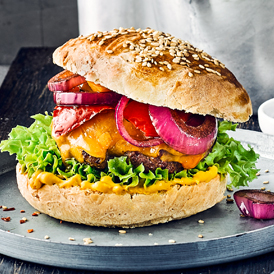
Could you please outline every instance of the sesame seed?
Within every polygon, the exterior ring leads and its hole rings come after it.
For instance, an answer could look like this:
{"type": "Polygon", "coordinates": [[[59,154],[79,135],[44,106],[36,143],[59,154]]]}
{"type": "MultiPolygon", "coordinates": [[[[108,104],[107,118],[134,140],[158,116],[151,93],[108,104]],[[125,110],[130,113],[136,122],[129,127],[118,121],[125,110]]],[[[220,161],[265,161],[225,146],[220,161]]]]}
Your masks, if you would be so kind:
{"type": "Polygon", "coordinates": [[[263,184],[269,184],[269,181],[264,181],[263,184]]]}
{"type": "Polygon", "coordinates": [[[164,68],[163,67],[159,67],[160,70],[163,71],[164,71],[164,68]]]}
{"type": "Polygon", "coordinates": [[[137,56],[135,60],[135,62],[139,62],[138,63],[142,62],[142,58],[139,56],[137,56]]]}
{"type": "Polygon", "coordinates": [[[45,234],[44,239],[49,239],[50,238],[47,234],[46,236],[45,234]]]}
{"type": "Polygon", "coordinates": [[[143,62],[142,65],[143,67],[147,66],[147,62],[143,62]]]}
{"type": "Polygon", "coordinates": [[[214,70],[210,68],[206,68],[207,71],[210,72],[214,72],[214,70]]]}
{"type": "Polygon", "coordinates": [[[151,67],[151,63],[149,62],[147,62],[147,67],[151,67]]]}
{"type": "Polygon", "coordinates": [[[172,70],[172,68],[171,64],[168,64],[167,67],[169,70],[172,70]]]}
{"type": "Polygon", "coordinates": [[[188,76],[191,77],[193,77],[193,74],[190,72],[188,72],[188,76]]]}
{"type": "Polygon", "coordinates": [[[126,234],[127,233],[126,230],[119,230],[119,233],[122,234],[126,234]]]}
{"type": "Polygon", "coordinates": [[[205,67],[203,65],[199,64],[199,67],[203,69],[205,69],[205,67]]]}
{"type": "Polygon", "coordinates": [[[181,58],[177,57],[173,59],[172,62],[175,63],[180,63],[180,59],[181,58]]]}
{"type": "Polygon", "coordinates": [[[27,221],[27,218],[25,217],[22,218],[23,221],[27,221]]]}
{"type": "Polygon", "coordinates": [[[93,243],[94,242],[90,239],[92,238],[83,238],[83,240],[85,245],[93,243]]]}
{"type": "Polygon", "coordinates": [[[269,170],[267,169],[266,168],[265,173],[269,173],[269,170]]]}
{"type": "Polygon", "coordinates": [[[203,224],[204,224],[204,220],[199,220],[198,223],[203,224]]]}
{"type": "Polygon", "coordinates": [[[228,204],[233,203],[234,203],[234,200],[230,198],[227,198],[226,201],[228,204]]]}
{"type": "Polygon", "coordinates": [[[147,234],[150,236],[153,236],[153,234],[151,233],[147,234]]]}
{"type": "Polygon", "coordinates": [[[201,72],[202,71],[196,70],[194,70],[194,72],[200,74],[201,72]]]}
{"type": "Polygon", "coordinates": [[[227,187],[227,191],[232,192],[233,192],[233,188],[229,187],[227,187]]]}
{"type": "Polygon", "coordinates": [[[104,44],[104,40],[101,40],[99,43],[100,46],[104,44]]]}
{"type": "Polygon", "coordinates": [[[257,171],[256,176],[260,176],[260,172],[258,172],[257,171]]]}
{"type": "Polygon", "coordinates": [[[154,243],[154,245],[158,245],[158,243],[154,243]]]}
{"type": "Polygon", "coordinates": [[[8,208],[7,206],[2,206],[3,211],[4,210],[8,208]]]}
{"type": "Polygon", "coordinates": [[[209,67],[209,64],[204,64],[205,67],[209,67]]]}
{"type": "Polygon", "coordinates": [[[69,237],[68,239],[71,241],[75,241],[75,238],[69,237]]]}
{"type": "Polygon", "coordinates": [[[231,195],[227,195],[227,198],[231,198],[231,195]]]}
{"type": "Polygon", "coordinates": [[[222,74],[217,71],[215,71],[215,75],[216,73],[218,76],[222,76],[220,75],[222,74]]]}
{"type": "Polygon", "coordinates": [[[115,246],[122,246],[124,244],[118,243],[116,243],[115,246]]]}
{"type": "Polygon", "coordinates": [[[266,188],[265,187],[261,187],[261,190],[265,190],[266,188]]]}
{"type": "Polygon", "coordinates": [[[169,243],[176,243],[176,241],[172,239],[171,240],[170,238],[169,243]]]}
{"type": "Polygon", "coordinates": [[[199,57],[195,57],[194,60],[198,61],[199,59],[199,57]]]}
{"type": "Polygon", "coordinates": [[[224,70],[225,66],[225,65],[221,63],[220,62],[220,65],[224,70]]]}
{"type": "Polygon", "coordinates": [[[203,238],[203,235],[199,234],[198,236],[199,238],[203,238]]]}
{"type": "Polygon", "coordinates": [[[214,64],[218,66],[219,65],[219,61],[216,59],[213,60],[214,64]]]}

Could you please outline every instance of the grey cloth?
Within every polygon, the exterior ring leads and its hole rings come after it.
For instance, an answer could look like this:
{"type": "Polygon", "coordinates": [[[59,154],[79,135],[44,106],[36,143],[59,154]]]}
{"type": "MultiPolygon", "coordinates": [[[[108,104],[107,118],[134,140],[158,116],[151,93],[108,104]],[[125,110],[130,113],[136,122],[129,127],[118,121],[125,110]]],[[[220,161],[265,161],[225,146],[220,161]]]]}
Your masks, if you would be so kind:
{"type": "Polygon", "coordinates": [[[99,30],[103,31],[121,27],[127,27],[144,28],[148,27],[170,33],[179,38],[187,40],[195,46],[204,50],[224,63],[234,74],[246,89],[251,97],[254,113],[256,113],[260,104],[266,100],[274,97],[274,1],[269,0],[158,0],[78,0],[79,24],[80,34],[88,34],[99,30]]]}

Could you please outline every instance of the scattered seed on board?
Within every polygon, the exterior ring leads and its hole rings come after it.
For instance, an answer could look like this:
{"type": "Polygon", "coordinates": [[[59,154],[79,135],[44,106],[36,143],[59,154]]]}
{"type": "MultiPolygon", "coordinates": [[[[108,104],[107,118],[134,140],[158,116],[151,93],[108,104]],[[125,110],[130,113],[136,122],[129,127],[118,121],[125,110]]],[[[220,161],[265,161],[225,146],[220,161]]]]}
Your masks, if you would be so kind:
{"type": "Polygon", "coordinates": [[[44,239],[49,239],[50,238],[47,234],[46,236],[45,234],[44,239]]]}
{"type": "Polygon", "coordinates": [[[261,187],[261,190],[265,191],[263,190],[267,189],[265,187],[261,187]]]}
{"type": "Polygon", "coordinates": [[[122,234],[126,234],[128,232],[125,230],[119,230],[119,233],[122,234]]]}
{"type": "Polygon", "coordinates": [[[265,173],[268,173],[270,171],[267,169],[266,168],[265,173]]]}
{"type": "Polygon", "coordinates": [[[198,223],[203,224],[205,223],[204,220],[199,220],[198,223]]]}
{"type": "Polygon", "coordinates": [[[258,172],[257,171],[256,176],[260,176],[260,172],[258,172]]]}
{"type": "Polygon", "coordinates": [[[75,238],[69,237],[68,239],[71,241],[75,241],[75,238]]]}
{"type": "Polygon", "coordinates": [[[176,241],[172,239],[171,240],[170,238],[169,243],[176,243],[176,241]]]}
{"type": "Polygon", "coordinates": [[[199,234],[198,236],[199,238],[203,238],[203,235],[199,234]]]}
{"type": "Polygon", "coordinates": [[[92,238],[83,238],[84,244],[87,245],[92,243],[94,242],[90,239],[92,238]]]}
{"type": "Polygon", "coordinates": [[[124,244],[118,243],[116,243],[115,246],[122,246],[124,244]]]}
{"type": "Polygon", "coordinates": [[[233,199],[229,198],[227,198],[226,201],[228,203],[233,203],[235,201],[233,199]]]}
{"type": "Polygon", "coordinates": [[[151,233],[147,234],[150,236],[153,236],[153,234],[151,233]]]}
{"type": "Polygon", "coordinates": [[[269,184],[269,181],[264,181],[263,184],[269,184]]]}

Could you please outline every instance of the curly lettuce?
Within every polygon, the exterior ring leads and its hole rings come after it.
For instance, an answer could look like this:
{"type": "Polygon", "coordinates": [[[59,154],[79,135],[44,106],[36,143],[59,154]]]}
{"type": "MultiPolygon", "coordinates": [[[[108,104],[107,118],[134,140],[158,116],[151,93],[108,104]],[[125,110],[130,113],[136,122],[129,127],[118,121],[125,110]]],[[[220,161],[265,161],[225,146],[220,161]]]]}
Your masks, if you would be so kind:
{"type": "Polygon", "coordinates": [[[211,151],[195,168],[171,174],[165,169],[157,168],[155,172],[150,171],[146,173],[143,164],[135,168],[127,158],[123,156],[114,158],[109,160],[107,168],[102,171],[83,163],[80,163],[74,159],[67,160],[63,163],[60,152],[55,142],[51,136],[51,126],[52,117],[46,113],[45,115],[39,114],[32,116],[35,121],[29,128],[18,126],[12,129],[9,135],[9,139],[5,140],[0,143],[0,149],[2,152],[7,151],[11,154],[16,154],[16,158],[22,166],[24,172],[27,172],[29,177],[37,170],[47,171],[66,179],[78,174],[84,179],[92,183],[98,181],[103,176],[108,175],[112,178],[113,182],[131,187],[136,186],[141,182],[145,188],[153,184],[159,180],[171,180],[175,178],[192,177],[199,171],[206,171],[209,167],[214,165],[218,167],[218,173],[223,177],[228,174],[230,175],[231,185],[237,188],[240,186],[248,186],[248,183],[255,179],[258,171],[256,167],[256,163],[259,157],[250,146],[246,150],[240,142],[229,136],[226,131],[231,130],[235,131],[237,125],[230,122],[224,121],[218,123],[218,132],[217,139],[211,151]]]}

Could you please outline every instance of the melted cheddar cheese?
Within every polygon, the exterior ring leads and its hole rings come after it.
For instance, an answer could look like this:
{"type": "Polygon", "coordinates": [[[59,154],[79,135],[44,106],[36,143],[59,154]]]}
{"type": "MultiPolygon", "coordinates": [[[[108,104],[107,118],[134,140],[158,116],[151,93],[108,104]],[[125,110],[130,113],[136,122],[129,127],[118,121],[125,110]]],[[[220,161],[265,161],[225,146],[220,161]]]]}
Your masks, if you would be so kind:
{"type": "Polygon", "coordinates": [[[169,181],[160,180],[150,186],[145,188],[141,186],[131,187],[114,183],[110,176],[105,176],[95,183],[91,183],[87,181],[82,181],[80,175],[75,175],[67,180],[63,180],[57,176],[51,173],[38,171],[33,175],[30,181],[30,186],[34,189],[38,189],[45,185],[52,185],[56,184],[61,188],[78,187],[83,190],[91,190],[97,192],[108,193],[123,194],[128,193],[133,194],[137,193],[142,194],[147,194],[156,193],[162,191],[166,191],[170,190],[173,186],[177,184],[185,186],[198,184],[201,182],[208,182],[217,176],[218,167],[212,166],[206,172],[200,171],[193,176],[193,178],[184,178],[176,179],[169,181]]]}
{"type": "MultiPolygon", "coordinates": [[[[83,150],[90,155],[104,160],[108,152],[108,156],[116,156],[118,157],[123,155],[128,151],[137,151],[147,156],[154,157],[158,157],[161,150],[165,150],[160,160],[167,161],[173,161],[180,162],[185,169],[189,169],[194,168],[205,155],[206,154],[192,155],[185,155],[173,149],[164,143],[159,145],[147,148],[138,147],[130,144],[120,135],[117,129],[114,116],[114,111],[109,111],[98,114],[94,117],[69,133],[59,137],[53,137],[59,147],[61,154],[63,160],[74,158],[82,163],[84,161],[82,153],[83,150]]],[[[126,121],[124,123],[126,128],[130,135],[137,139],[141,140],[144,138],[143,134],[130,123],[126,121]]]]}

